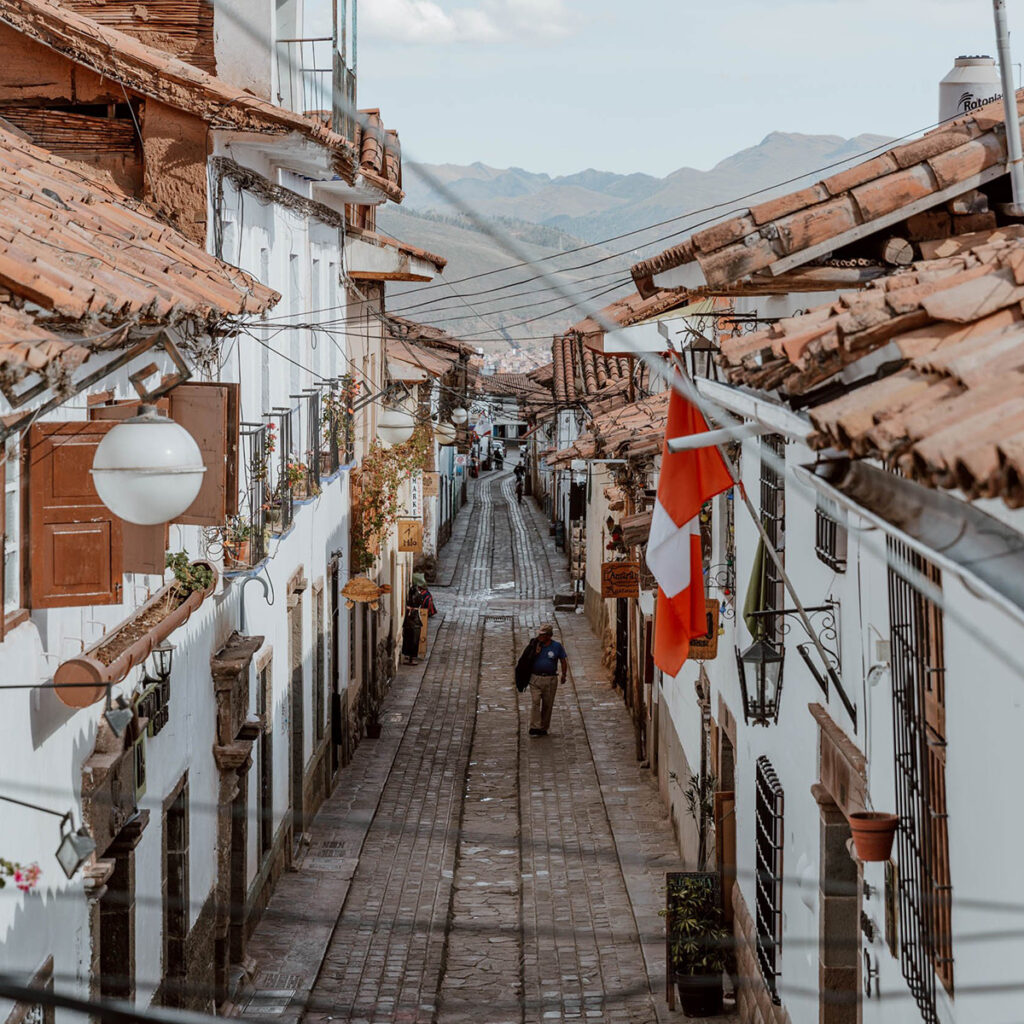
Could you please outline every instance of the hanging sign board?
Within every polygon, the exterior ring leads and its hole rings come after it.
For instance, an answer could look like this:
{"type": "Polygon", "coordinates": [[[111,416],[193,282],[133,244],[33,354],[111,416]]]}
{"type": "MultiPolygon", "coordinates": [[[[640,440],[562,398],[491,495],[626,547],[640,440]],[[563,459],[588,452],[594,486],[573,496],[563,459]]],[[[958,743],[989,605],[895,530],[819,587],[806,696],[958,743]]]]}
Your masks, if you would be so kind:
{"type": "Polygon", "coordinates": [[[468,454],[456,454],[454,460],[455,466],[460,467],[465,467],[468,463],[468,454]]]}
{"type": "Polygon", "coordinates": [[[425,472],[423,475],[423,489],[422,493],[424,498],[435,497],[439,497],[440,489],[440,474],[436,472],[425,472]]]}
{"type": "Polygon", "coordinates": [[[398,534],[398,551],[403,552],[421,552],[423,544],[423,525],[421,519],[402,519],[397,522],[398,534]]]}
{"type": "Polygon", "coordinates": [[[601,573],[601,598],[637,598],[639,594],[639,564],[634,561],[614,561],[603,563],[601,573]]]}
{"type": "Polygon", "coordinates": [[[422,519],[423,511],[423,472],[420,470],[416,470],[409,476],[409,500],[407,513],[410,518],[422,519]]]}
{"type": "Polygon", "coordinates": [[[690,638],[689,658],[695,660],[714,660],[717,656],[720,609],[720,601],[706,598],[705,602],[708,631],[704,636],[690,638]]]}

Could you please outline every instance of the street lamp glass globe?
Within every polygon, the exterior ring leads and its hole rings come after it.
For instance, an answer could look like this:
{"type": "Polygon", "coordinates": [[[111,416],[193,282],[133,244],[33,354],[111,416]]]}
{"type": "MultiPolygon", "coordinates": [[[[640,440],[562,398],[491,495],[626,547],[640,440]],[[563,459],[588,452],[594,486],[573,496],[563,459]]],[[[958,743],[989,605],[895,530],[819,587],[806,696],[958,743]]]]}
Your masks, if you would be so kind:
{"type": "Polygon", "coordinates": [[[415,421],[412,415],[400,409],[386,408],[378,418],[377,425],[378,438],[386,445],[393,446],[404,443],[412,436],[415,428],[415,421]]]}
{"type": "Polygon", "coordinates": [[[451,424],[440,422],[434,425],[434,434],[440,444],[445,445],[450,445],[455,443],[456,437],[456,430],[451,424]]]}
{"type": "Polygon", "coordinates": [[[468,419],[469,415],[467,410],[460,406],[452,409],[450,415],[452,423],[459,425],[466,423],[468,419]]]}
{"type": "Polygon", "coordinates": [[[206,471],[199,447],[185,428],[157,411],[155,407],[143,405],[139,414],[114,426],[97,446],[91,471],[94,485],[103,503],[119,518],[134,524],[153,525],[167,522],[181,515],[192,503],[198,494],[206,471]]]}

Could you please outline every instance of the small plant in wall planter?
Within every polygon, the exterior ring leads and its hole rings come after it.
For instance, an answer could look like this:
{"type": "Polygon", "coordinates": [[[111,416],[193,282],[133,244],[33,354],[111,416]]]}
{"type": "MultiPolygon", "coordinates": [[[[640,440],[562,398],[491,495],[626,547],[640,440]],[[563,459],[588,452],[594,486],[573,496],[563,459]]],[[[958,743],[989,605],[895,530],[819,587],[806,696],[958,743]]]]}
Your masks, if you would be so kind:
{"type": "Polygon", "coordinates": [[[172,571],[175,579],[175,588],[180,597],[186,598],[195,592],[207,590],[214,583],[214,573],[210,567],[201,562],[190,562],[187,554],[183,551],[167,553],[165,559],[166,567],[172,571]]]}

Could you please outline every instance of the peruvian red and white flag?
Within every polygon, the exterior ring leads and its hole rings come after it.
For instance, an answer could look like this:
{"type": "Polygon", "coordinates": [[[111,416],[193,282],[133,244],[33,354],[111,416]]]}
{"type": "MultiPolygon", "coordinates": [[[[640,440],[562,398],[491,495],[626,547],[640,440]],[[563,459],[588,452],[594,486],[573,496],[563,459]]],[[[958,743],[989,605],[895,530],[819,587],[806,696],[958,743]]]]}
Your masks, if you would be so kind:
{"type": "Polygon", "coordinates": [[[675,676],[689,655],[690,638],[707,635],[707,626],[699,518],[700,509],[706,501],[734,485],[720,452],[714,446],[673,453],[668,450],[667,440],[709,431],[708,425],[699,410],[673,389],[670,399],[658,489],[646,554],[647,565],[659,584],[655,625],[654,662],[664,673],[675,676]]]}

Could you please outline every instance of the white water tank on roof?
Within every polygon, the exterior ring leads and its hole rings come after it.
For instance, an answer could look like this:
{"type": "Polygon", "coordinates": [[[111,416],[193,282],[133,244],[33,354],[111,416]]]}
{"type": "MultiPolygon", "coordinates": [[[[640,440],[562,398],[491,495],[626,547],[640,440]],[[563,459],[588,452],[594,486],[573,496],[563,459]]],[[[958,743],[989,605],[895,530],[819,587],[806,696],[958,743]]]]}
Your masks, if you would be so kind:
{"type": "Polygon", "coordinates": [[[985,55],[973,56],[961,56],[955,59],[954,67],[941,81],[939,87],[939,120],[943,121],[967,115],[978,108],[1002,95],[999,69],[994,59],[985,55]]]}

